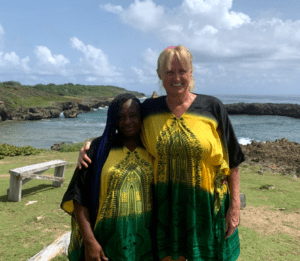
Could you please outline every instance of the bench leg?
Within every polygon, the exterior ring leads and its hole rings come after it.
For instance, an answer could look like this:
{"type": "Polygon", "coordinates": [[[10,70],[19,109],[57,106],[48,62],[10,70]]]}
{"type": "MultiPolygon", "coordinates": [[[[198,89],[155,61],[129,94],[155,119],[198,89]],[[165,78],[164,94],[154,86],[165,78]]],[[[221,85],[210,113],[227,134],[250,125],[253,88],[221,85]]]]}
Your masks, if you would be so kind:
{"type": "MultiPolygon", "coordinates": [[[[66,166],[60,166],[55,168],[54,177],[64,177],[65,169],[66,166]]],[[[55,187],[60,187],[64,184],[61,182],[57,181],[53,181],[52,185],[55,187]]]]}
{"type": "Polygon", "coordinates": [[[19,202],[21,200],[22,186],[22,181],[19,177],[14,175],[10,175],[10,187],[8,191],[8,200],[16,202],[19,202]]]}

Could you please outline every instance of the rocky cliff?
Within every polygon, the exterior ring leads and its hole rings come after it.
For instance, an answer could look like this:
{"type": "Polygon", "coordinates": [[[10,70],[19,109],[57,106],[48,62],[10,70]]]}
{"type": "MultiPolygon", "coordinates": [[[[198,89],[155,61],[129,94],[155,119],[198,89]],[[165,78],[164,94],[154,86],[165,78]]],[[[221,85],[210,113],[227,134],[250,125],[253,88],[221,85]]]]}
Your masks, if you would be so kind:
{"type": "Polygon", "coordinates": [[[65,118],[75,118],[79,113],[93,111],[93,109],[101,107],[108,106],[113,99],[113,97],[100,97],[98,98],[85,98],[80,102],[54,102],[51,106],[45,107],[38,106],[28,107],[21,107],[13,109],[11,108],[6,108],[4,102],[0,102],[0,120],[4,121],[7,120],[37,120],[53,118],[59,118],[61,112],[63,112],[65,118]]]}
{"type": "Polygon", "coordinates": [[[296,118],[300,118],[300,105],[296,104],[285,104],[265,103],[237,103],[233,104],[226,104],[225,106],[228,113],[228,114],[233,115],[243,114],[254,115],[271,115],[284,116],[296,118]]]}

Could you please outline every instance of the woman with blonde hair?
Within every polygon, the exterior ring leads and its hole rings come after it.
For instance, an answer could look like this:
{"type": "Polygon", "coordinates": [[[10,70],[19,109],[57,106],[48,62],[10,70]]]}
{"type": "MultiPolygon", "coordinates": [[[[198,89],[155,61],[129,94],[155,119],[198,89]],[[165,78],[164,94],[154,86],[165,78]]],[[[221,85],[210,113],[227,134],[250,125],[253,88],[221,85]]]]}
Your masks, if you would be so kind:
{"type": "MultiPolygon", "coordinates": [[[[190,261],[213,260],[235,261],[238,257],[240,252],[238,230],[240,205],[239,190],[239,173],[238,166],[245,158],[235,135],[224,105],[215,97],[193,93],[194,84],[192,60],[192,55],[184,45],[167,47],[160,55],[158,59],[157,73],[167,94],[158,98],[147,99],[142,105],[143,117],[142,132],[141,137],[146,150],[154,157],[154,199],[157,253],[160,260],[186,260],[190,261]]],[[[85,148],[80,151],[79,164],[85,159],[85,148]]]]}

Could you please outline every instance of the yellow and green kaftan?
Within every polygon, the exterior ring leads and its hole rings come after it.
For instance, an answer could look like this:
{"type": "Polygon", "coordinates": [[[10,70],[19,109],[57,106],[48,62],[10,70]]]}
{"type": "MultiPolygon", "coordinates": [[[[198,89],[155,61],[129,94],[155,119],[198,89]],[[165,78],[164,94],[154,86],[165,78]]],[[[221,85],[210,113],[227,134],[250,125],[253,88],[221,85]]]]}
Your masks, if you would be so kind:
{"type": "MultiPolygon", "coordinates": [[[[94,229],[94,235],[103,249],[108,258],[113,261],[121,261],[125,260],[136,261],[153,260],[152,253],[152,246],[150,232],[152,209],[152,202],[153,168],[152,158],[144,148],[138,147],[131,153],[126,147],[113,145],[110,151],[107,159],[102,169],[99,200],[99,209],[94,229]]],[[[73,200],[75,200],[89,209],[91,208],[91,201],[89,197],[91,176],[93,172],[91,163],[87,169],[80,170],[76,169],[72,180],[62,202],[62,208],[68,213],[73,215],[73,200]]],[[[83,251],[84,249],[78,225],[74,217],[72,217],[72,231],[71,240],[69,248],[69,260],[83,260],[83,251]]],[[[100,142],[100,138],[94,140],[88,152],[88,156],[93,160],[97,146],[100,142]]]]}
{"type": "Polygon", "coordinates": [[[158,254],[160,259],[171,256],[173,260],[177,260],[179,256],[185,256],[189,261],[212,260],[224,260],[229,261],[238,259],[239,253],[239,243],[238,230],[225,241],[225,216],[230,203],[227,183],[222,181],[230,174],[230,168],[236,167],[245,159],[235,136],[223,104],[216,98],[204,95],[198,95],[185,113],[180,118],[176,118],[169,109],[166,103],[166,96],[146,100],[142,106],[144,119],[142,129],[142,139],[147,151],[154,156],[154,180],[155,184],[154,197],[154,207],[157,214],[157,240],[158,254]]]}

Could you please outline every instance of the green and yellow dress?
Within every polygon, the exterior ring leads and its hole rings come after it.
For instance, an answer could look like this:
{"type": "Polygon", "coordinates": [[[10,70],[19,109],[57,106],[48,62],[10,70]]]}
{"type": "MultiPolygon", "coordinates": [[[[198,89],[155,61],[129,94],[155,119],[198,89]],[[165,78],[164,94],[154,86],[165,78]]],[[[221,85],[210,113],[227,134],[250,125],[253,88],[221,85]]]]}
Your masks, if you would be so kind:
{"type": "MultiPolygon", "coordinates": [[[[113,145],[110,151],[107,159],[102,169],[99,200],[99,209],[96,222],[94,228],[94,235],[103,249],[108,258],[112,261],[121,261],[125,260],[136,261],[153,260],[152,253],[152,246],[150,232],[151,228],[152,208],[152,202],[153,168],[152,158],[144,148],[138,147],[131,153],[126,147],[113,145]]],[[[76,170],[68,189],[64,196],[61,206],[66,212],[72,215],[72,226],[71,239],[69,247],[69,260],[84,260],[84,249],[78,225],[73,214],[73,199],[89,209],[91,206],[91,200],[89,194],[93,164],[90,164],[88,169],[76,170]]],[[[100,138],[98,138],[92,142],[91,147],[87,152],[89,157],[93,160],[100,138]]]]}
{"type": "Polygon", "coordinates": [[[169,109],[166,103],[166,96],[146,100],[142,106],[144,118],[142,129],[142,139],[147,151],[154,156],[154,206],[157,217],[157,241],[158,255],[160,259],[171,256],[173,260],[177,260],[179,256],[184,256],[188,261],[213,260],[224,260],[229,261],[237,259],[240,251],[239,244],[238,229],[225,241],[225,216],[230,204],[230,199],[227,182],[223,182],[230,173],[230,168],[236,167],[244,160],[244,156],[239,145],[223,104],[217,99],[211,96],[198,95],[185,113],[180,118],[176,118],[169,109]]]}

